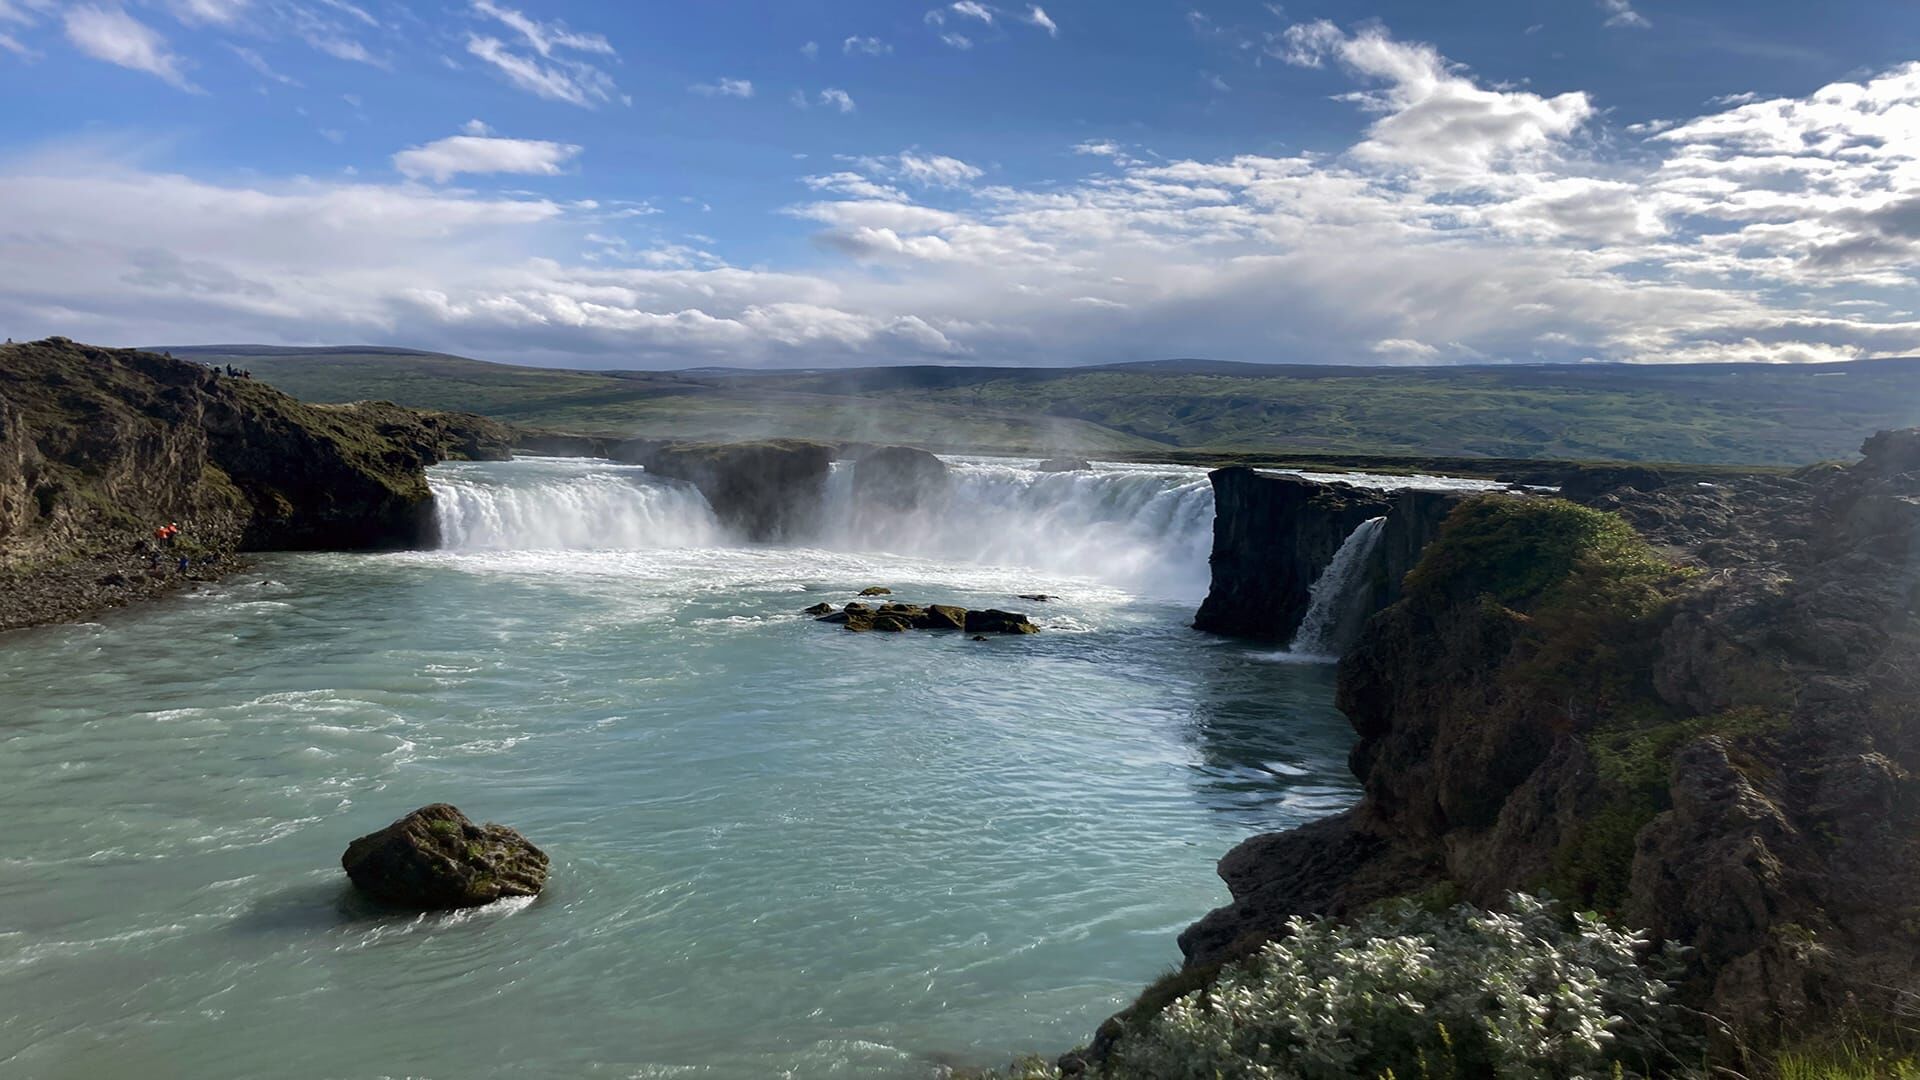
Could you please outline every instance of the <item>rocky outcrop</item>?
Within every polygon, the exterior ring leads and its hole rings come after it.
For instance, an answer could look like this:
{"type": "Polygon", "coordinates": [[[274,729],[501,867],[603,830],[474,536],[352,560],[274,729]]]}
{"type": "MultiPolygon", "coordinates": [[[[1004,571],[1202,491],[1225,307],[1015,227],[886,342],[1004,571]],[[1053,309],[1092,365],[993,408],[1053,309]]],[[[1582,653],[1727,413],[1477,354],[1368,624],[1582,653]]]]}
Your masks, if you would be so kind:
{"type": "Polygon", "coordinates": [[[1427,892],[1496,906],[1510,890],[1545,891],[1691,948],[1685,998],[1747,1032],[1814,1030],[1841,1009],[1888,1012],[1920,991],[1920,947],[1911,898],[1920,887],[1920,674],[1920,431],[1876,435],[1859,464],[1781,476],[1663,485],[1637,473],[1613,488],[1581,492],[1591,507],[1539,496],[1479,495],[1454,507],[1392,605],[1373,619],[1340,668],[1338,700],[1359,736],[1351,761],[1365,795],[1352,811],[1306,827],[1245,842],[1219,864],[1234,900],[1188,929],[1180,943],[1194,967],[1215,963],[1282,929],[1289,916],[1345,913],[1388,896],[1427,892]]]}
{"type": "Polygon", "coordinates": [[[1210,563],[1213,583],[1192,624],[1198,630],[1283,643],[1291,639],[1311,603],[1310,587],[1354,529],[1365,520],[1385,514],[1393,503],[1385,492],[1232,466],[1209,474],[1215,493],[1214,537],[1210,563]]]}
{"type": "Polygon", "coordinates": [[[1069,457],[1057,457],[1044,460],[1036,466],[1036,470],[1042,472],[1063,472],[1086,471],[1093,469],[1091,463],[1084,459],[1069,457]]]}
{"type": "Polygon", "coordinates": [[[808,533],[818,520],[832,455],[830,447],[818,443],[785,439],[743,443],[669,445],[642,455],[637,461],[655,475],[692,483],[702,491],[720,521],[755,541],[765,542],[808,533]]]}
{"type": "Polygon", "coordinates": [[[950,605],[920,605],[889,602],[876,607],[855,601],[836,612],[828,604],[819,604],[804,610],[819,622],[841,626],[853,632],[900,632],[908,630],[959,630],[977,634],[1036,634],[1040,630],[1026,615],[993,609],[972,610],[950,605]]]}
{"type": "Polygon", "coordinates": [[[936,511],[944,507],[948,499],[951,480],[947,464],[929,451],[903,446],[888,446],[869,451],[852,464],[852,485],[856,502],[864,509],[898,512],[936,511]]]}
{"type": "Polygon", "coordinates": [[[514,829],[495,824],[476,825],[452,805],[434,804],[418,809],[381,830],[354,840],[342,856],[342,865],[356,889],[383,904],[421,911],[479,906],[506,898],[536,896],[548,881],[549,857],[514,829]]]}
{"type": "Polygon", "coordinates": [[[218,573],[238,550],[393,548],[427,541],[432,517],[424,467],[449,456],[504,455],[506,428],[493,421],[458,414],[420,413],[383,403],[324,406],[305,404],[255,380],[225,376],[211,368],[146,352],[95,348],[59,339],[0,347],[0,629],[74,617],[218,573]],[[146,548],[152,529],[168,521],[183,527],[178,543],[161,551],[146,548]]]}

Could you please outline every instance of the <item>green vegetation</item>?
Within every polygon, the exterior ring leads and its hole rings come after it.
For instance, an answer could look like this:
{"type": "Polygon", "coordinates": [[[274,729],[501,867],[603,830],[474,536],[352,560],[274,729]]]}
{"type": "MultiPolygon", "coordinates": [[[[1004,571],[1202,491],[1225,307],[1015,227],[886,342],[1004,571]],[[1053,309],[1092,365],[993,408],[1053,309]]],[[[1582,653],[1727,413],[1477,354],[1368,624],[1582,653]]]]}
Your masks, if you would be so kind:
{"type": "Polygon", "coordinates": [[[1778,1053],[1773,1066],[1775,1080],[1920,1080],[1920,1057],[1863,1038],[1849,1037],[1825,1043],[1788,1049],[1778,1053]]]}
{"type": "MultiPolygon", "coordinates": [[[[1679,1062],[1698,1056],[1683,1013],[1668,1002],[1676,958],[1665,952],[1642,962],[1645,940],[1588,916],[1565,917],[1544,901],[1518,894],[1509,899],[1510,912],[1492,913],[1463,905],[1436,914],[1409,903],[1388,905],[1345,922],[1295,919],[1286,936],[1222,970],[1210,984],[1194,988],[1119,1039],[1093,1075],[1111,1080],[1347,1080],[1351,1078],[1630,1077],[1664,1075],[1679,1062]]],[[[1031,1080],[1059,1076],[1050,1066],[1027,1061],[1013,1075],[1031,1080]]]]}
{"type": "Polygon", "coordinates": [[[173,350],[178,355],[241,366],[306,400],[335,402],[379,398],[414,407],[474,412],[530,426],[587,433],[665,437],[775,436],[913,443],[933,448],[1146,455],[1173,452],[1653,461],[1794,465],[1850,455],[1873,430],[1920,424],[1920,360],[1867,361],[1810,367],[1754,365],[1527,365],[1407,369],[1251,365],[1180,361],[1087,368],[897,367],[831,372],[590,372],[498,365],[446,355],[377,349],[295,350],[229,346],[173,350]]]}

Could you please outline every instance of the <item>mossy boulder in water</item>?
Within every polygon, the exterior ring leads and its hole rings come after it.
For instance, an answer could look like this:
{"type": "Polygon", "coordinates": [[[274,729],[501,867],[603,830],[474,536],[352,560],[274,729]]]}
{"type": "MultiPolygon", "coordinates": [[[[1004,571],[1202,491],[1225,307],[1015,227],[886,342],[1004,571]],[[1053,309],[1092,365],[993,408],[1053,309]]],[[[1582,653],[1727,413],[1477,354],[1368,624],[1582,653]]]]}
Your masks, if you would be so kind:
{"type": "Polygon", "coordinates": [[[538,895],[548,879],[549,857],[514,829],[494,824],[476,825],[451,804],[434,804],[419,809],[379,831],[353,840],[342,857],[342,865],[357,889],[374,899],[398,907],[431,910],[479,906],[502,898],[538,895]]]}

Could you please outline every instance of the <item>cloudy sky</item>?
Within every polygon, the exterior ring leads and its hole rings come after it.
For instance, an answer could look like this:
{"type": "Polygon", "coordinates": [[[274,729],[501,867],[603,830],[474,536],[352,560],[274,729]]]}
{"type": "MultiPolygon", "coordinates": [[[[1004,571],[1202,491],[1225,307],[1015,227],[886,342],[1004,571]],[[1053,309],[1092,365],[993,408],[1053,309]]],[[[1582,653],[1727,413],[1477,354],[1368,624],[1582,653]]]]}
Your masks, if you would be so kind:
{"type": "Polygon", "coordinates": [[[1920,5],[1889,0],[1703,2],[1568,0],[1463,4],[1126,0],[919,4],[896,0],[702,0],[678,4],[573,0],[0,0],[0,333],[123,343],[391,343],[507,360],[599,367],[772,366],[905,362],[1059,364],[1190,356],[1265,362],[1808,361],[1920,353],[1920,5]]]}

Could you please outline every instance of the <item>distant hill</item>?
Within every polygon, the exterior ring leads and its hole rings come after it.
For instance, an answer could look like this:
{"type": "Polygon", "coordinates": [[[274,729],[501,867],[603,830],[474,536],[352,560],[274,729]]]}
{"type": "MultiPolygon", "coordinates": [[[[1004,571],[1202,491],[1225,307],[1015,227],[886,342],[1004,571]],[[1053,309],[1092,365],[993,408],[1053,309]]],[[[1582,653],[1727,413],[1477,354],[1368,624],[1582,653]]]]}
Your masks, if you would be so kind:
{"type": "Polygon", "coordinates": [[[854,369],[765,371],[707,369],[672,372],[586,371],[504,365],[444,354],[378,347],[293,348],[226,345],[171,347],[173,355],[240,366],[300,397],[325,402],[380,398],[415,407],[471,411],[531,426],[604,434],[703,437],[775,435],[913,443],[951,449],[1140,454],[1161,451],[1598,459],[1740,464],[1793,464],[1850,456],[1873,430],[1920,424],[1920,359],[1897,359],[1822,365],[1536,365],[1394,368],[1251,364],[1190,358],[1075,368],[897,366],[854,369]]]}

